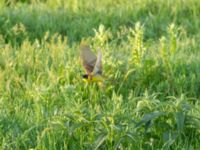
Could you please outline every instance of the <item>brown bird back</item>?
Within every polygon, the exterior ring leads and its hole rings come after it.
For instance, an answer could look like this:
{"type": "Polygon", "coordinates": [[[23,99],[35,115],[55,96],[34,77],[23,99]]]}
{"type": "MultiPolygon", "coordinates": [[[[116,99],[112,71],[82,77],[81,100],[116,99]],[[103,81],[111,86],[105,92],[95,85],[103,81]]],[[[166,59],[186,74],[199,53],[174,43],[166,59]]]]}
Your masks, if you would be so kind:
{"type": "Polygon", "coordinates": [[[97,59],[94,53],[93,53],[88,45],[82,45],[80,46],[81,54],[82,63],[87,73],[87,74],[91,74],[92,73],[97,60],[97,59]]]}

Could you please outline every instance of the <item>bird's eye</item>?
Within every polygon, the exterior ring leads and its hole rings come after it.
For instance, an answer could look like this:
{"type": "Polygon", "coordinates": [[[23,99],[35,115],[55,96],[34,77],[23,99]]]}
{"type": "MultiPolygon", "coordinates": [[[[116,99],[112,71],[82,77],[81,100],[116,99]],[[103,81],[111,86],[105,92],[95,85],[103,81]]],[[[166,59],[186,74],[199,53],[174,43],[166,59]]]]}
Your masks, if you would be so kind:
{"type": "Polygon", "coordinates": [[[82,78],[88,79],[88,74],[85,74],[81,76],[84,77],[82,78]]]}

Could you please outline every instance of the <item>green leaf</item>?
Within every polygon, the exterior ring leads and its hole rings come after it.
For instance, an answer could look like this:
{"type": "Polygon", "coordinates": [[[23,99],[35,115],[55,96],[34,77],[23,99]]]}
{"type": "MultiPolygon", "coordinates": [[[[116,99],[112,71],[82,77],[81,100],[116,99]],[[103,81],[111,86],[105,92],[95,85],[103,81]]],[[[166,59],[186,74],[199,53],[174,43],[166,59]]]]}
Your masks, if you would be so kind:
{"type": "Polygon", "coordinates": [[[185,114],[182,112],[177,112],[175,115],[177,125],[177,129],[179,133],[183,130],[185,121],[185,114]]]}
{"type": "Polygon", "coordinates": [[[142,119],[136,126],[137,127],[141,126],[141,125],[145,124],[154,119],[165,115],[167,113],[163,112],[151,112],[153,113],[145,114],[142,119]]]}
{"type": "Polygon", "coordinates": [[[194,128],[199,129],[200,129],[200,118],[192,116],[187,116],[186,124],[188,125],[192,125],[194,128]]]}
{"type": "Polygon", "coordinates": [[[96,150],[102,145],[107,138],[107,133],[102,133],[102,135],[101,133],[95,142],[93,146],[93,149],[96,150]]]}
{"type": "Polygon", "coordinates": [[[118,148],[122,142],[122,141],[126,139],[131,140],[128,142],[134,143],[135,141],[134,137],[135,135],[134,136],[130,133],[128,133],[123,136],[115,143],[114,148],[114,149],[118,149],[118,148]]]}
{"type": "Polygon", "coordinates": [[[164,141],[166,141],[164,144],[162,149],[167,150],[170,148],[170,147],[175,141],[178,136],[179,135],[175,132],[169,131],[167,131],[163,133],[163,137],[164,141]]]}

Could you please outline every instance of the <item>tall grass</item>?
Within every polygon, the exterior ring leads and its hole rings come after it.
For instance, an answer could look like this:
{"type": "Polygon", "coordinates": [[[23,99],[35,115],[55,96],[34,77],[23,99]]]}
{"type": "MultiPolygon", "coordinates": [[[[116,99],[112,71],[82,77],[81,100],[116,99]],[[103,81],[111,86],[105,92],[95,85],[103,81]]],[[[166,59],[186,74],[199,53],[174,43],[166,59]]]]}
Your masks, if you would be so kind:
{"type": "Polygon", "coordinates": [[[121,0],[94,2],[90,0],[69,1],[57,0],[55,1],[49,0],[45,3],[37,3],[33,1],[32,5],[18,3],[2,9],[0,13],[0,25],[1,31],[0,33],[4,35],[7,41],[12,40],[13,36],[11,31],[14,26],[20,22],[25,25],[30,40],[34,42],[34,39],[41,39],[48,30],[50,34],[59,33],[68,36],[70,42],[80,41],[83,37],[94,36],[93,28],[98,28],[99,24],[103,24],[106,28],[110,28],[113,34],[123,25],[131,27],[138,21],[145,25],[146,29],[145,39],[154,38],[158,39],[161,35],[166,34],[166,29],[169,24],[174,23],[183,27],[189,36],[199,35],[199,15],[200,5],[198,0],[175,0],[177,1],[170,0],[166,1],[152,0],[139,1],[139,0],[132,1],[128,0],[122,1],[121,0]]]}
{"type": "Polygon", "coordinates": [[[59,0],[40,3],[35,2],[10,4],[2,9],[0,15],[0,52],[0,129],[1,149],[185,149],[198,149],[200,137],[200,116],[199,107],[200,73],[199,34],[199,11],[200,4],[197,0],[191,1],[159,1],[155,0],[135,1],[104,1],[100,2],[84,1],[70,1],[66,2],[59,0]],[[83,38],[88,41],[93,50],[102,49],[103,57],[103,73],[106,78],[102,86],[95,84],[83,84],[81,76],[84,72],[79,59],[79,41],[83,38]]]}

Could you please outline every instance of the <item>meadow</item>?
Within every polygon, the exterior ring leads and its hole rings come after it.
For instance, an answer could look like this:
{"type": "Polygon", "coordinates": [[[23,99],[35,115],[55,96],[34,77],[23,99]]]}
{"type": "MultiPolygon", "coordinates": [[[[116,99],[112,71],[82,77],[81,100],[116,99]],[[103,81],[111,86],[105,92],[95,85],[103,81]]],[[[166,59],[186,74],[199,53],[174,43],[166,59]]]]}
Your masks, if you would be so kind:
{"type": "Polygon", "coordinates": [[[0,0],[0,149],[13,150],[33,149],[42,150],[68,149],[72,150],[83,149],[121,149],[135,150],[142,149],[159,149],[194,150],[200,148],[200,17],[200,0],[103,0],[99,1],[87,0],[40,0],[0,0]],[[100,47],[103,55],[103,73],[106,78],[102,85],[95,84],[85,84],[82,80],[82,76],[85,72],[80,60],[80,40],[87,40],[95,54],[100,47]]]}

